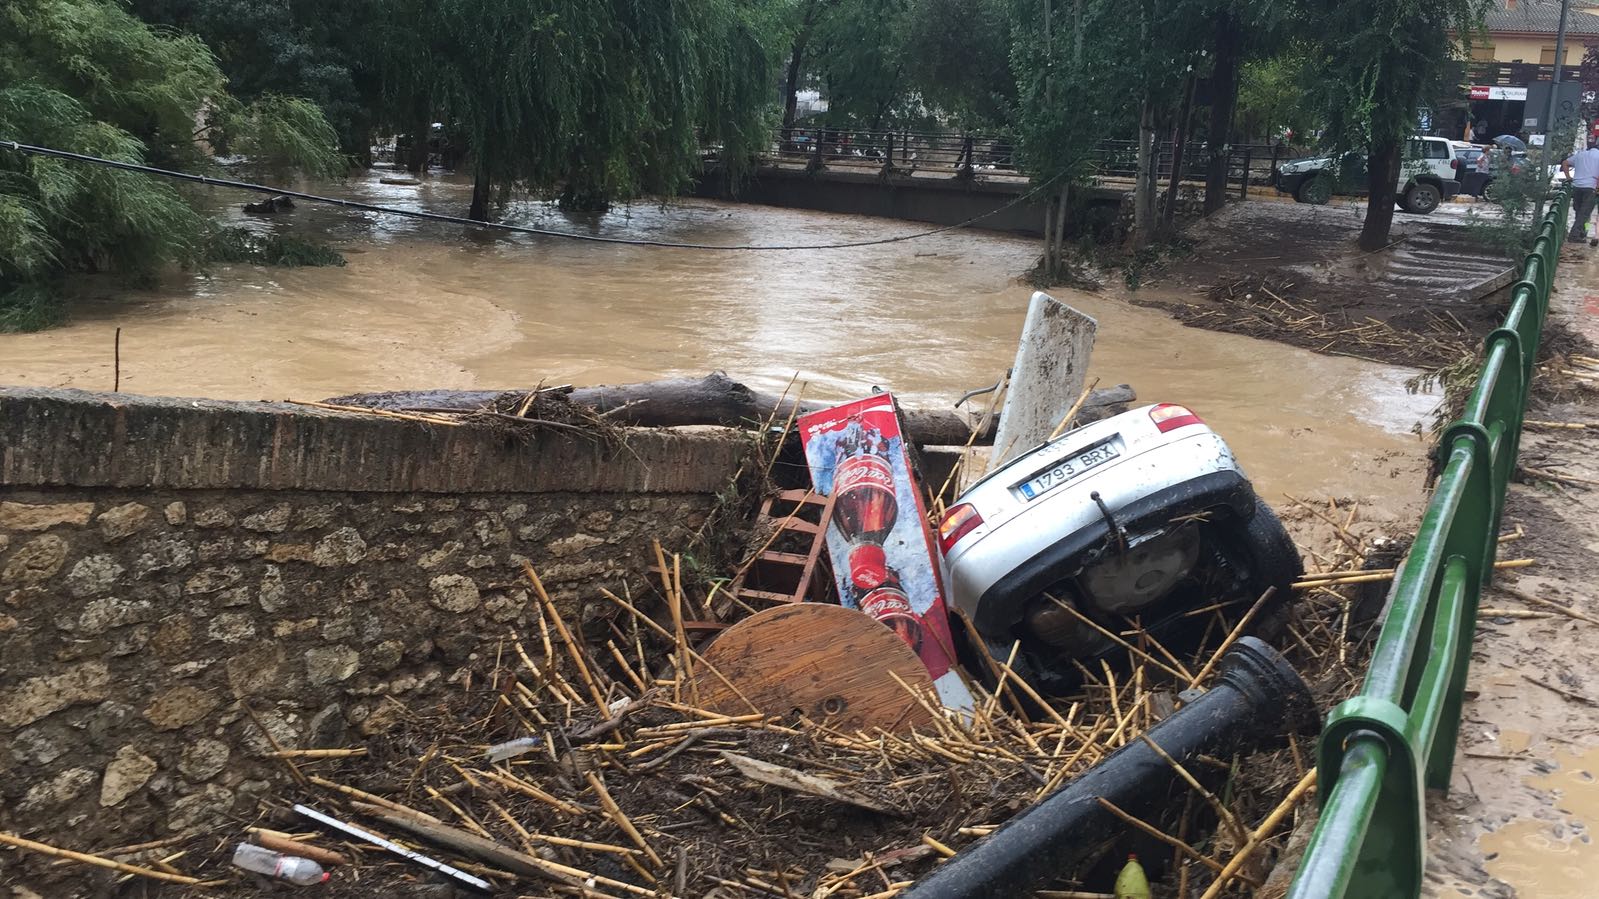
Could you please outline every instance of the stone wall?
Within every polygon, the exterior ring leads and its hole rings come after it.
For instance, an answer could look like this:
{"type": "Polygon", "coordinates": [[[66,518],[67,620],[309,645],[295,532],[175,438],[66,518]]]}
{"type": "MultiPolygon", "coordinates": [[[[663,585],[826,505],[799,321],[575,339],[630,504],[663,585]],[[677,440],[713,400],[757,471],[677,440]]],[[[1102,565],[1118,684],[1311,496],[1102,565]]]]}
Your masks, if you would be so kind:
{"type": "Polygon", "coordinates": [[[739,470],[745,441],[729,433],[630,432],[620,444],[563,431],[516,437],[491,428],[439,426],[285,406],[159,400],[53,391],[0,390],[0,829],[81,850],[153,838],[255,813],[257,795],[282,787],[283,766],[262,756],[271,748],[251,714],[286,748],[346,747],[394,726],[400,704],[421,704],[492,660],[493,644],[512,629],[528,630],[532,600],[520,563],[532,562],[569,624],[604,627],[600,586],[641,588],[656,538],[670,550],[690,547],[739,470]]]}

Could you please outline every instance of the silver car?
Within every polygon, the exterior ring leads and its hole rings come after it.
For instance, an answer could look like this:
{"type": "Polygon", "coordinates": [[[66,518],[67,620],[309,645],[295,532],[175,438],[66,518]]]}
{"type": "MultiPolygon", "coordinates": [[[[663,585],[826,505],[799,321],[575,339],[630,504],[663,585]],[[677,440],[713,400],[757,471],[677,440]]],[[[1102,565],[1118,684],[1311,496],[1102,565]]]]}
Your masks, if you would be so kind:
{"type": "Polygon", "coordinates": [[[1076,682],[1074,661],[1126,654],[1082,616],[1115,633],[1134,618],[1173,651],[1196,642],[1204,620],[1183,613],[1224,600],[1253,601],[1269,587],[1277,587],[1271,607],[1256,616],[1264,625],[1287,604],[1290,584],[1303,572],[1298,552],[1279,520],[1257,496],[1226,443],[1186,406],[1160,404],[1135,409],[1070,432],[1006,463],[965,492],[944,516],[939,531],[947,589],[952,603],[971,622],[989,654],[1003,661],[1019,640],[1018,672],[1041,686],[1065,690],[1076,682]]]}

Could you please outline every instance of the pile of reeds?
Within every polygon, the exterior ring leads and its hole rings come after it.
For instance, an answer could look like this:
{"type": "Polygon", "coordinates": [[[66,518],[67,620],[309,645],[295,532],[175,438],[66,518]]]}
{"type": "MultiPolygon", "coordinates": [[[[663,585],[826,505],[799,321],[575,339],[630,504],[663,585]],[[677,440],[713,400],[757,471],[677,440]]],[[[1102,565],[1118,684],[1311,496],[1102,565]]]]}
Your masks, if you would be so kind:
{"type": "Polygon", "coordinates": [[[1435,370],[1476,354],[1478,337],[1447,310],[1442,315],[1427,310],[1426,328],[1400,328],[1377,318],[1352,314],[1349,308],[1322,309],[1292,296],[1294,282],[1269,278],[1249,278],[1218,285],[1208,292],[1208,303],[1192,305],[1179,304],[1168,307],[1178,319],[1192,326],[1289,343],[1323,353],[1435,370]]]}

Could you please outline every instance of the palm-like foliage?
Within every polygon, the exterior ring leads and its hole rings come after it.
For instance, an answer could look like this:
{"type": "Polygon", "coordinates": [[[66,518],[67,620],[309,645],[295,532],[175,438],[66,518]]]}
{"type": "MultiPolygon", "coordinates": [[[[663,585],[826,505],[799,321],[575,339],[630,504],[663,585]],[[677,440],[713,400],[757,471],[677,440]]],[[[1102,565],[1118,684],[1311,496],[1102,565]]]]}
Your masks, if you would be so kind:
{"type": "MultiPolygon", "coordinates": [[[[195,138],[227,132],[242,146],[327,172],[337,164],[321,114],[291,101],[273,100],[244,108],[227,95],[223,77],[206,47],[194,38],[155,32],[112,3],[101,0],[12,0],[0,7],[0,137],[123,161],[196,166],[203,158],[195,138]]],[[[202,244],[204,222],[171,184],[133,173],[0,151],[0,330],[32,329],[56,322],[63,313],[52,292],[61,275],[74,270],[117,270],[134,276],[147,275],[166,263],[191,261],[202,244]]]]}

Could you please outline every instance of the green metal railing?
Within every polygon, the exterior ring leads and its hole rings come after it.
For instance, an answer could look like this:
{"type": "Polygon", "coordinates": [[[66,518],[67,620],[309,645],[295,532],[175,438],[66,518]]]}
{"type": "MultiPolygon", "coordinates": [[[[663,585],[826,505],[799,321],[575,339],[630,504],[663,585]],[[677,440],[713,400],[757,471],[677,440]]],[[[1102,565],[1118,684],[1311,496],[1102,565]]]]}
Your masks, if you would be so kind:
{"type": "Polygon", "coordinates": [[[1513,475],[1531,378],[1565,228],[1569,197],[1563,191],[1543,221],[1532,252],[1526,258],[1504,324],[1487,336],[1485,360],[1462,416],[1444,432],[1439,449],[1443,468],[1412,549],[1400,575],[1361,690],[1331,712],[1318,748],[1318,775],[1322,814],[1289,893],[1289,899],[1410,899],[1421,894],[1426,830],[1424,788],[1448,789],[1481,590],[1492,576],[1501,511],[1509,478],[1513,475]]]}

